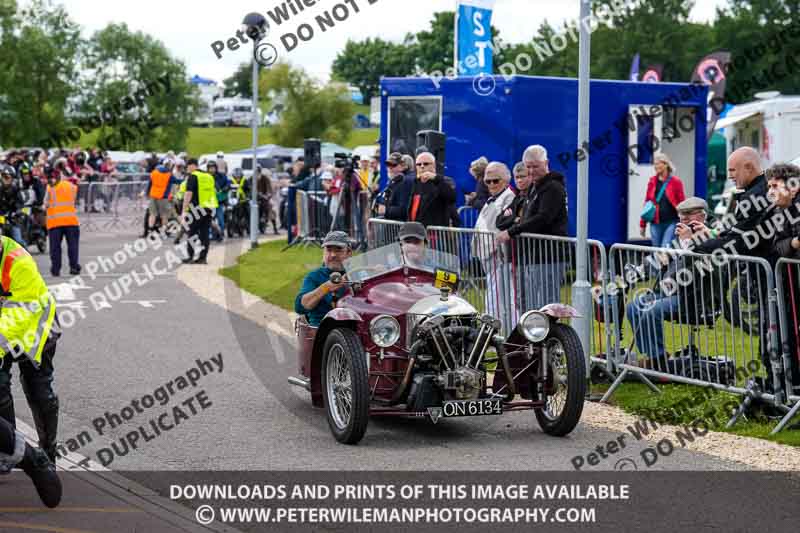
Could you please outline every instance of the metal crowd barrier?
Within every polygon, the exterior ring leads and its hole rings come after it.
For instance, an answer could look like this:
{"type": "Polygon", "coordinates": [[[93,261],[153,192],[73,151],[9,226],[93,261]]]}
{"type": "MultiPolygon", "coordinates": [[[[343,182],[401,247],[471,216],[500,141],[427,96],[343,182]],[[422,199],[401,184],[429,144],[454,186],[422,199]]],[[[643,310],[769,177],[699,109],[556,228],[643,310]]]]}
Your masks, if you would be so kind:
{"type": "Polygon", "coordinates": [[[775,270],[775,281],[778,303],[781,343],[781,356],[784,372],[784,386],[787,393],[787,404],[794,404],[790,410],[773,430],[773,434],[780,432],[800,410],[800,260],[780,259],[777,264],[775,270]]]}
{"type": "Polygon", "coordinates": [[[78,197],[78,206],[80,213],[82,227],[89,231],[102,229],[107,230],[141,225],[149,202],[145,195],[148,181],[126,181],[120,182],[105,181],[79,184],[78,197]]]}
{"type": "MultiPolygon", "coordinates": [[[[648,377],[718,389],[751,398],[756,395],[779,406],[783,404],[782,386],[776,382],[772,393],[761,392],[771,380],[769,375],[780,375],[782,369],[778,354],[777,300],[771,266],[765,259],[722,254],[704,255],[682,250],[616,244],[609,251],[611,284],[594,296],[609,302],[617,329],[615,337],[615,362],[622,371],[601,401],[607,401],[627,375],[633,374],[658,392],[648,377]]],[[[728,425],[733,425],[749,403],[743,403],[728,425]]]]}
{"type": "MultiPolygon", "coordinates": [[[[464,228],[428,227],[428,234],[431,248],[459,257],[462,270],[460,294],[481,311],[500,318],[504,332],[508,334],[526,311],[541,308],[551,303],[572,304],[572,287],[576,280],[575,260],[577,243],[575,238],[528,234],[522,234],[507,244],[497,244],[495,233],[464,228]]],[[[607,304],[602,302],[592,308],[591,322],[595,324],[590,346],[585,350],[588,356],[600,358],[605,361],[612,345],[613,325],[603,318],[609,316],[607,304]]],[[[605,251],[601,242],[589,240],[587,250],[592,264],[587,281],[593,284],[602,284],[607,272],[605,251]]]]}
{"type": "Polygon", "coordinates": [[[403,222],[385,219],[370,218],[367,223],[367,239],[368,249],[372,249],[379,248],[398,241],[399,230],[403,222]]]}
{"type": "Polygon", "coordinates": [[[468,206],[462,206],[457,210],[462,228],[474,228],[476,224],[480,211],[472,207],[468,206]]]}

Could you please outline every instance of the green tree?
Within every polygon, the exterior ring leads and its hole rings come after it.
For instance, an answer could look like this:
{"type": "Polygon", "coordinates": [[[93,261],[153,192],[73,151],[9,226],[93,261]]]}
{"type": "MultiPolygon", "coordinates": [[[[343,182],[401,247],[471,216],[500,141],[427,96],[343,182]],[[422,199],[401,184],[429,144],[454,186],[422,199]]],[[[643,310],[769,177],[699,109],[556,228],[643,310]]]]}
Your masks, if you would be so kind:
{"type": "Polygon", "coordinates": [[[33,0],[26,8],[21,8],[12,0],[0,0],[0,71],[3,75],[0,79],[0,145],[29,145],[38,144],[52,132],[62,130],[66,123],[65,110],[69,98],[76,93],[77,66],[76,58],[82,43],[79,30],[62,6],[53,4],[48,0],[33,0]]]}
{"type": "Polygon", "coordinates": [[[252,62],[247,62],[239,65],[233,75],[223,81],[224,87],[224,96],[228,97],[232,97],[238,94],[245,98],[252,98],[252,62]]]}
{"type": "Polygon", "coordinates": [[[302,68],[295,68],[286,63],[278,63],[268,70],[262,72],[259,81],[259,92],[265,95],[268,90],[272,92],[274,101],[282,101],[284,106],[278,126],[274,129],[276,142],[285,146],[294,146],[301,145],[304,139],[313,137],[336,143],[343,143],[351,133],[353,126],[352,119],[355,109],[346,87],[341,84],[333,83],[322,86],[318,85],[302,68]]]}
{"type": "Polygon", "coordinates": [[[148,151],[163,145],[184,150],[189,128],[200,104],[190,83],[183,62],[173,58],[161,42],[142,32],[131,32],[125,24],[112,24],[94,34],[84,59],[85,72],[90,73],[83,87],[79,111],[84,126],[97,127],[88,119],[100,116],[103,122],[98,139],[99,143],[128,150],[143,149],[148,151]]]}
{"type": "Polygon", "coordinates": [[[379,38],[369,38],[359,42],[348,40],[344,50],[338,53],[332,65],[332,75],[334,79],[352,84],[359,88],[366,101],[373,97],[378,95],[381,76],[400,77],[414,74],[414,57],[412,51],[408,45],[404,43],[398,44],[385,41],[379,38]]]}
{"type": "Polygon", "coordinates": [[[717,19],[714,25],[715,40],[719,47],[730,51],[734,65],[727,77],[726,100],[736,103],[751,101],[755,93],[768,90],[777,90],[785,94],[796,94],[800,85],[800,72],[786,61],[796,57],[800,46],[800,36],[795,32],[788,32],[779,39],[778,34],[787,26],[800,20],[800,0],[730,0],[730,4],[717,12],[717,19]],[[781,76],[773,76],[770,71],[777,63],[783,67],[778,70],[781,76]]]}

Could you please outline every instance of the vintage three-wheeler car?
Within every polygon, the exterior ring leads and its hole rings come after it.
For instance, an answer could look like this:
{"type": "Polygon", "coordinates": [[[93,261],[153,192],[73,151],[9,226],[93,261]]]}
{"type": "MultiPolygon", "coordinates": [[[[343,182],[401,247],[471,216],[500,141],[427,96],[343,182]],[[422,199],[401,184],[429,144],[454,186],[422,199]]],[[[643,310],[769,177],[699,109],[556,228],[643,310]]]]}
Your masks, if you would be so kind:
{"type": "Polygon", "coordinates": [[[353,257],[345,262],[347,293],[316,327],[310,327],[302,316],[297,323],[299,377],[289,377],[289,383],[310,390],[313,406],[325,408],[331,432],[340,443],[355,444],[363,438],[370,415],[426,417],[435,423],[444,418],[468,416],[487,416],[531,408],[545,433],[560,437],[572,432],[582,412],[586,386],[585,359],[579,338],[570,326],[558,320],[578,316],[573,308],[557,303],[523,313],[516,327],[506,336],[501,335],[501,322],[495,317],[480,313],[464,298],[458,296],[459,257],[425,248],[411,253],[396,243],[353,257]]]}

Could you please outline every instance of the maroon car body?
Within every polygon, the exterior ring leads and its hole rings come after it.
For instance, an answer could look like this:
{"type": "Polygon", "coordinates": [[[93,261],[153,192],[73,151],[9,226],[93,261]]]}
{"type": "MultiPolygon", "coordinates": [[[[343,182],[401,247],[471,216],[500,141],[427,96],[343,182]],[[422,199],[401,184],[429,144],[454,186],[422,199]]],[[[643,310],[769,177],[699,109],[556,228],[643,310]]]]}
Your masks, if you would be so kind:
{"type": "MultiPolygon", "coordinates": [[[[326,400],[326,347],[333,332],[347,330],[355,334],[348,343],[339,343],[366,359],[365,368],[369,415],[392,415],[426,417],[437,423],[439,404],[493,401],[494,406],[502,403],[502,410],[535,409],[541,424],[540,412],[546,414],[548,403],[563,381],[549,365],[547,341],[531,342],[520,325],[506,337],[499,336],[499,321],[481,313],[459,295],[456,287],[441,280],[452,280],[453,272],[431,264],[414,265],[402,260],[402,264],[372,265],[375,275],[363,276],[347,272],[357,279],[350,283],[349,291],[323,319],[318,327],[312,327],[302,317],[296,322],[299,378],[291,377],[289,382],[310,390],[312,405],[325,408],[331,401],[326,400]],[[398,339],[390,346],[379,346],[371,329],[373,320],[392,316],[399,327],[398,339]],[[427,397],[439,399],[410,401],[416,381],[425,382],[427,397]],[[495,358],[484,357],[487,347],[494,346],[495,358]],[[439,383],[442,390],[436,391],[432,383],[439,383]]],[[[585,368],[581,361],[579,370],[573,367],[584,358],[582,352],[569,360],[570,372],[579,374],[570,378],[572,403],[580,396],[580,405],[572,408],[571,421],[560,426],[551,434],[565,434],[572,430],[579,416],[585,390],[576,383],[585,382],[585,368]]],[[[544,319],[551,331],[559,319],[577,316],[570,306],[552,305],[535,312],[539,323],[544,319]]],[[[561,339],[562,349],[574,349],[575,338],[561,339]]],[[[345,380],[348,387],[356,387],[359,379],[345,380]]]]}

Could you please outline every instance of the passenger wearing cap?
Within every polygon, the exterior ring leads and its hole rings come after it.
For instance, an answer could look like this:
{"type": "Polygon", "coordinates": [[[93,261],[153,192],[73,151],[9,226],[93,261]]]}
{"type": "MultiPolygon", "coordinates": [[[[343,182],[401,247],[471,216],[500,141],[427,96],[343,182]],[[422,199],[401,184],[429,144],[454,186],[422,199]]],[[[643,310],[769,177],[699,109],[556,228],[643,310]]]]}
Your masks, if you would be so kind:
{"type": "Polygon", "coordinates": [[[420,222],[406,222],[401,227],[398,234],[398,238],[400,242],[400,246],[407,263],[411,265],[423,265],[425,260],[427,236],[425,228],[420,222]]]}
{"type": "Polygon", "coordinates": [[[391,154],[385,163],[389,174],[389,182],[383,194],[383,203],[377,207],[378,215],[390,220],[403,221],[407,220],[407,207],[409,203],[414,181],[414,178],[406,175],[406,167],[401,154],[396,152],[391,154]]]}
{"type": "Polygon", "coordinates": [[[345,286],[343,282],[335,283],[329,279],[333,272],[344,273],[344,261],[352,256],[352,248],[346,233],[341,231],[333,231],[327,234],[323,242],[323,266],[308,273],[304,279],[300,290],[295,301],[295,312],[306,317],[309,325],[317,328],[325,315],[335,307],[335,301],[344,296],[345,286]]]}

